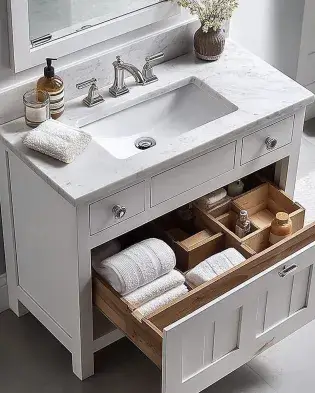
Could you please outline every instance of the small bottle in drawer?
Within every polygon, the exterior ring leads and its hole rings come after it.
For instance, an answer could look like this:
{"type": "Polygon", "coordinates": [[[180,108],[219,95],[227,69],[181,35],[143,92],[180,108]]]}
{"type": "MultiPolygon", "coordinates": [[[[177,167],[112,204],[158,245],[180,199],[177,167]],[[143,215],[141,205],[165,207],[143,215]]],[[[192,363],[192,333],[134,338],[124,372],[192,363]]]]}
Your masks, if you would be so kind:
{"type": "Polygon", "coordinates": [[[280,241],[284,239],[292,234],[292,222],[288,214],[289,213],[280,212],[278,213],[277,213],[275,218],[273,221],[272,220],[269,240],[271,244],[275,244],[280,241]]]}
{"type": "Polygon", "coordinates": [[[251,223],[248,216],[248,212],[245,210],[241,210],[238,217],[237,222],[236,220],[235,232],[238,237],[243,238],[248,235],[251,231],[251,223]]]}

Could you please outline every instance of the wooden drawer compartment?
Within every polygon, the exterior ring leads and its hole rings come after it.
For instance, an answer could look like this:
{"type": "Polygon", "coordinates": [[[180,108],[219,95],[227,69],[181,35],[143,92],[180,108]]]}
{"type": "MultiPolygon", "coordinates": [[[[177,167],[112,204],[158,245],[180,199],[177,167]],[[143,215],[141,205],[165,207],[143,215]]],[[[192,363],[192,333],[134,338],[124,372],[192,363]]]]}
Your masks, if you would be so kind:
{"type": "Polygon", "coordinates": [[[252,222],[251,223],[251,233],[242,239],[239,238],[235,233],[235,229],[236,223],[238,216],[239,210],[232,201],[227,201],[216,207],[206,212],[203,211],[198,205],[194,205],[194,211],[196,218],[197,225],[201,226],[206,224],[209,227],[213,230],[219,232],[227,233],[231,237],[230,243],[234,246],[240,243],[255,233],[259,231],[259,227],[252,222]],[[203,224],[200,221],[200,219],[205,223],[203,224]],[[204,217],[206,216],[208,220],[204,217]]]}
{"type": "Polygon", "coordinates": [[[248,361],[262,350],[284,338],[315,318],[315,286],[313,265],[315,260],[315,224],[299,231],[284,241],[248,258],[245,262],[213,280],[201,285],[168,306],[143,319],[121,299],[117,293],[98,277],[94,277],[93,296],[95,305],[140,348],[155,364],[162,368],[162,392],[169,393],[180,391],[187,393],[195,393],[199,392],[248,361]]]}
{"type": "Polygon", "coordinates": [[[294,117],[292,116],[263,129],[243,138],[241,164],[245,164],[255,159],[271,152],[275,150],[291,143],[293,132],[294,121],[294,117]],[[267,138],[271,138],[277,141],[275,145],[268,145],[267,138]]]}
{"type": "Polygon", "coordinates": [[[215,150],[211,151],[171,169],[157,175],[152,178],[151,195],[151,206],[155,206],[182,193],[218,176],[223,174],[233,169],[235,164],[235,154],[236,142],[233,142],[215,150]],[[221,160],[223,156],[225,160],[221,160]]]}
{"type": "Polygon", "coordinates": [[[279,211],[283,211],[288,213],[292,221],[293,227],[293,232],[295,232],[303,227],[305,216],[305,211],[303,207],[297,203],[295,203],[281,190],[270,183],[265,183],[235,199],[234,199],[233,203],[237,211],[244,209],[248,211],[249,217],[253,224],[257,227],[261,229],[268,227],[279,211]]]}
{"type": "Polygon", "coordinates": [[[171,213],[149,224],[152,236],[157,237],[163,240],[172,248],[176,255],[177,267],[183,272],[191,269],[201,262],[214,252],[220,242],[220,237],[223,235],[217,231],[213,231],[202,223],[199,225],[194,220],[190,221],[184,221],[179,218],[176,213],[171,213]]]}
{"type": "Polygon", "coordinates": [[[264,183],[234,199],[223,203],[208,211],[204,211],[198,204],[194,204],[194,211],[197,218],[197,224],[200,228],[205,225],[213,231],[227,233],[231,238],[231,242],[235,244],[242,243],[246,243],[247,239],[255,238],[256,235],[259,236],[263,229],[270,227],[271,223],[275,216],[279,211],[284,211],[288,213],[292,221],[293,229],[293,234],[304,227],[305,209],[297,203],[293,202],[290,198],[286,196],[284,192],[270,183],[264,183]],[[235,226],[239,210],[247,209],[252,226],[251,233],[241,239],[235,234],[235,226]]]}
{"type": "Polygon", "coordinates": [[[90,233],[92,235],[128,219],[144,211],[145,209],[145,182],[140,183],[135,185],[98,201],[93,203],[89,207],[90,233]],[[114,206],[121,206],[125,208],[126,212],[122,218],[115,218],[113,211],[114,206]]]}

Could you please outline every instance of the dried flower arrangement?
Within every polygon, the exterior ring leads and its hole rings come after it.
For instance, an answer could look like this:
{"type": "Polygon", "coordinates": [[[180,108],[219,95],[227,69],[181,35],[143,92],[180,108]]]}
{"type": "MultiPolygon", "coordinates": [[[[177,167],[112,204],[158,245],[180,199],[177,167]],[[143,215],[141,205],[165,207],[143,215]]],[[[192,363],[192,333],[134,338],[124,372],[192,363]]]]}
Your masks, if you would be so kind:
{"type": "Polygon", "coordinates": [[[190,13],[198,16],[202,25],[202,29],[204,33],[208,33],[209,29],[216,31],[220,29],[225,21],[231,18],[233,11],[237,8],[239,4],[239,0],[172,0],[177,2],[181,6],[185,8],[189,9],[190,13]]]}

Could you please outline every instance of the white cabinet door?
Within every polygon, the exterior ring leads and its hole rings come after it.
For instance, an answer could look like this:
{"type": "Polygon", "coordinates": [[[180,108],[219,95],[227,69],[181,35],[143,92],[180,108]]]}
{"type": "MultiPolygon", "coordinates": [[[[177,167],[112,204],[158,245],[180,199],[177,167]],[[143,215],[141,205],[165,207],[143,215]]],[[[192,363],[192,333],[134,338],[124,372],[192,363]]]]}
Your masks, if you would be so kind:
{"type": "Polygon", "coordinates": [[[201,391],[247,362],[263,350],[281,340],[315,318],[314,268],[315,260],[315,242],[314,242],[250,280],[164,329],[163,346],[163,393],[193,393],[201,391]]]}

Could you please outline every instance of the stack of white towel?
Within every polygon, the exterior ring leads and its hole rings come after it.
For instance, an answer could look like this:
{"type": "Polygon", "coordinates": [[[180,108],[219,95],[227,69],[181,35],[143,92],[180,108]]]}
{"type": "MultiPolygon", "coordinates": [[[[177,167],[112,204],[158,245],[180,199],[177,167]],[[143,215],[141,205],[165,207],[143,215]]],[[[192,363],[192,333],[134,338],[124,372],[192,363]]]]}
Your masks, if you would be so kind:
{"type": "MultiPolygon", "coordinates": [[[[110,256],[103,252],[104,259],[100,258],[93,258],[93,267],[97,272],[103,278],[120,294],[124,296],[125,300],[141,314],[146,316],[189,291],[184,284],[185,280],[184,276],[179,272],[175,270],[176,259],[173,251],[166,243],[161,240],[152,238],[145,240],[130,247],[114,255],[110,256]]],[[[110,243],[108,245],[111,250],[117,250],[117,247],[110,243]]]]}
{"type": "Polygon", "coordinates": [[[194,286],[198,286],[212,279],[245,261],[243,255],[233,248],[228,248],[230,249],[225,250],[220,253],[213,255],[202,262],[195,267],[186,274],[186,281],[194,286]]]}

